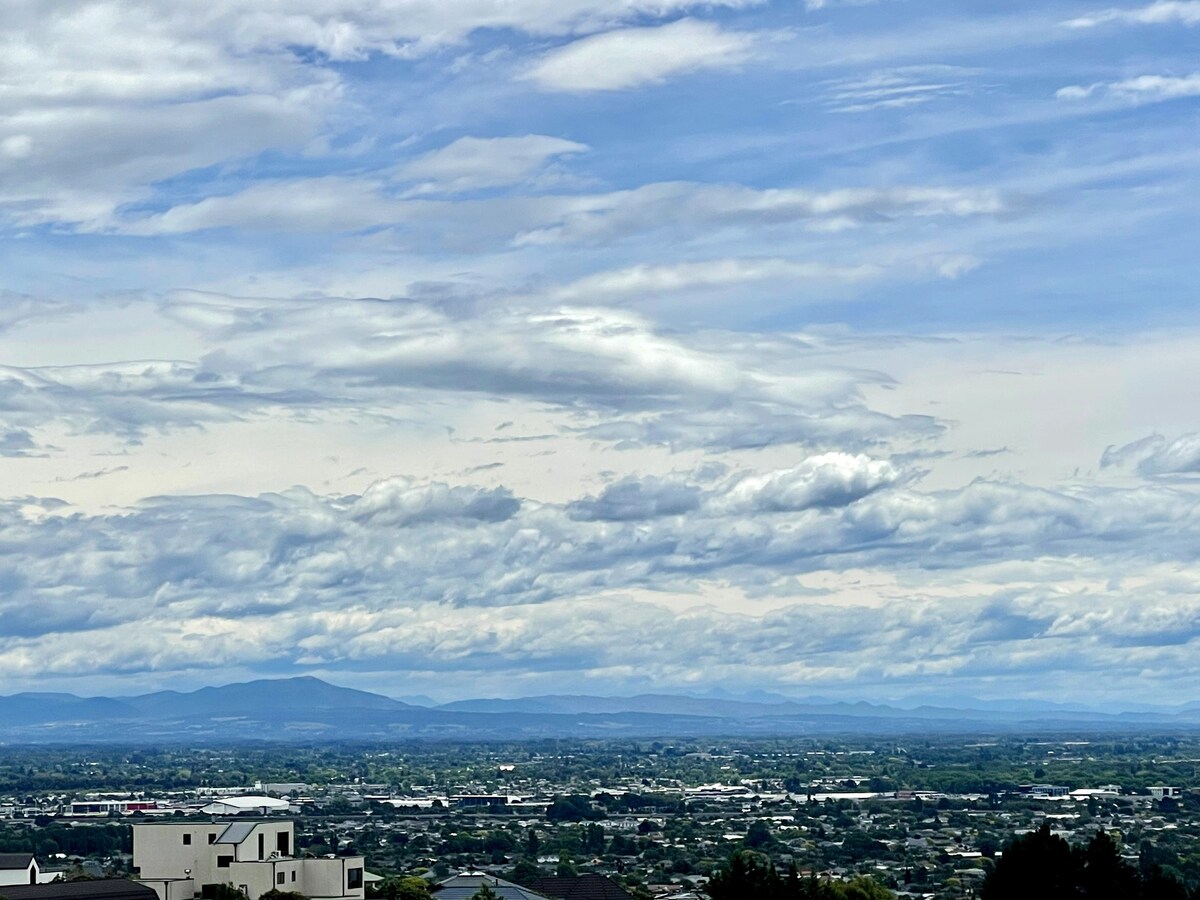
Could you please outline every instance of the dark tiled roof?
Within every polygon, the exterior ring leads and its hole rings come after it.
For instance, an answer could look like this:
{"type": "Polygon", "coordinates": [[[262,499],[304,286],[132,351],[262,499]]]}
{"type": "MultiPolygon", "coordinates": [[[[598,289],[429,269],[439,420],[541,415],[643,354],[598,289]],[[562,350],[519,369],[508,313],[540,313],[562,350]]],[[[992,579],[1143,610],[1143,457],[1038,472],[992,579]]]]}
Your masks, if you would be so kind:
{"type": "Polygon", "coordinates": [[[632,896],[611,879],[594,873],[590,873],[579,876],[565,877],[546,877],[538,879],[532,883],[533,889],[546,896],[558,900],[633,900],[632,896]]]}
{"type": "Polygon", "coordinates": [[[463,873],[439,883],[432,888],[437,900],[469,900],[485,884],[503,900],[547,900],[542,895],[514,883],[481,873],[463,873]]]}
{"type": "Polygon", "coordinates": [[[0,870],[23,869],[28,868],[33,859],[33,853],[0,853],[0,870]]]}
{"type": "Polygon", "coordinates": [[[65,882],[55,882],[37,885],[5,886],[0,890],[8,900],[158,900],[154,890],[146,885],[125,879],[102,879],[65,882]]]}

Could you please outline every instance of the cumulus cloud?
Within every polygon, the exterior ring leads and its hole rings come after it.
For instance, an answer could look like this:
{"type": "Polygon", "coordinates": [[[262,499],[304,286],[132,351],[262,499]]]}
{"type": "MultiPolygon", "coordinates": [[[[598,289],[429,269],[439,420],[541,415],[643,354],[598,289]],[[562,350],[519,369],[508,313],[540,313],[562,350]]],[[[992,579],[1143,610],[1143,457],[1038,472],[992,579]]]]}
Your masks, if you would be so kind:
{"type": "Polygon", "coordinates": [[[1200,474],[1200,434],[1190,432],[1170,441],[1163,436],[1155,434],[1119,447],[1107,447],[1101,459],[1102,468],[1134,466],[1142,476],[1179,475],[1200,474]]]}
{"type": "Polygon", "coordinates": [[[1130,648],[1141,664],[1179,664],[1197,639],[1195,581],[1178,572],[1200,509],[1193,495],[1157,488],[1066,493],[984,481],[949,491],[919,492],[885,459],[825,453],[776,471],[698,472],[623,479],[596,495],[560,505],[525,503],[504,489],[390,478],[355,496],[319,495],[300,489],[251,497],[211,495],[157,497],[125,511],[65,516],[15,500],[0,505],[7,550],[1,565],[0,678],[16,679],[33,667],[66,676],[174,671],[206,666],[351,666],[359,670],[546,675],[618,679],[632,668],[660,684],[683,683],[696,667],[734,681],[855,686],[874,680],[904,683],[939,670],[964,680],[1107,671],[1115,645],[1130,648]],[[756,612],[743,601],[736,612],[701,600],[674,614],[651,598],[723,586],[753,597],[776,588],[794,594],[808,575],[849,571],[924,574],[921,587],[895,586],[869,606],[783,602],[756,612]],[[1139,577],[1136,603],[1118,581],[1139,577]],[[623,590],[643,598],[611,602],[623,590]]]}
{"type": "Polygon", "coordinates": [[[897,481],[901,475],[890,462],[859,455],[828,453],[808,458],[795,467],[761,474],[740,473],[723,482],[705,488],[684,477],[627,477],[607,487],[600,495],[575,502],[569,508],[572,518],[584,520],[627,521],[693,513],[700,517],[792,512],[847,505],[897,481]]]}
{"type": "Polygon", "coordinates": [[[1111,8],[1072,19],[1064,23],[1068,28],[1090,28],[1111,22],[1140,25],[1177,23],[1187,25],[1200,24],[1200,0],[1157,0],[1149,5],[1131,8],[1111,8]]]}
{"type": "Polygon", "coordinates": [[[511,518],[520,509],[520,502],[506,489],[479,490],[466,486],[452,487],[442,483],[418,486],[411,479],[397,478],[373,484],[354,504],[351,514],[355,519],[377,525],[406,526],[425,521],[453,519],[483,522],[500,522],[511,518]]]}
{"type": "Polygon", "coordinates": [[[733,483],[715,503],[722,508],[746,512],[797,512],[812,508],[845,506],[897,481],[900,473],[888,462],[844,453],[830,453],[809,458],[796,468],[742,478],[733,483]]]}
{"type": "Polygon", "coordinates": [[[627,521],[690,513],[700,507],[702,492],[699,487],[677,477],[663,478],[651,476],[643,478],[629,476],[607,487],[598,496],[586,498],[570,505],[571,518],[582,520],[627,521]]]}
{"type": "Polygon", "coordinates": [[[728,68],[743,63],[752,57],[758,38],[751,34],[727,31],[712,23],[689,19],[681,19],[666,25],[620,29],[584,38],[550,52],[531,68],[525,76],[544,90],[570,92],[613,91],[662,82],[673,76],[699,70],[728,68]]]}

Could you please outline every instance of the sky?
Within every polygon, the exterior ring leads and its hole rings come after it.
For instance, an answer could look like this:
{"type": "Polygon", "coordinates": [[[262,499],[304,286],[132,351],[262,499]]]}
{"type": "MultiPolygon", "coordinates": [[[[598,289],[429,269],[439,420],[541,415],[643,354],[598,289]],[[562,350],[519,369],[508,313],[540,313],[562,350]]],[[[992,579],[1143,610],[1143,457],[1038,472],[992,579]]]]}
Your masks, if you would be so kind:
{"type": "Polygon", "coordinates": [[[303,674],[387,694],[455,698],[553,693],[755,692],[889,702],[1023,698],[1116,707],[1194,701],[1200,686],[1200,305],[1200,2],[892,0],[6,0],[0,24],[0,690],[119,694],[303,674]]]}

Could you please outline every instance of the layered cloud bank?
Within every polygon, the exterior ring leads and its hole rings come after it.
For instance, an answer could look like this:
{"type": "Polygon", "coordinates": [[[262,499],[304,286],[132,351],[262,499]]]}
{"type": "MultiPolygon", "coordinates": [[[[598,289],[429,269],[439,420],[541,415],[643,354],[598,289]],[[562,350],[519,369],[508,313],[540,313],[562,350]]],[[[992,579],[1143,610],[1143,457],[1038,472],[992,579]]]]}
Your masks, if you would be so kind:
{"type": "Polygon", "coordinates": [[[926,4],[675,0],[298,0],[292,3],[11,0],[0,23],[0,688],[116,693],[305,672],[392,693],[453,697],[488,692],[764,689],[853,697],[1020,696],[1120,702],[1190,700],[1199,682],[1196,594],[1198,329],[1194,248],[1197,2],[1177,0],[1119,6],[1019,2],[990,13],[945,0],[926,4]]]}
{"type": "Polygon", "coordinates": [[[440,691],[467,691],[479,672],[536,690],[566,681],[612,690],[721,684],[748,688],[765,682],[800,691],[819,685],[875,691],[924,688],[933,675],[960,689],[983,682],[1027,692],[1036,680],[1057,691],[1140,678],[1147,697],[1184,668],[1197,632],[1196,578],[1179,567],[1191,552],[1200,509],[1194,494],[1169,487],[1051,491],[982,480],[954,491],[919,491],[893,465],[867,456],[827,452],[787,469],[761,473],[699,471],[666,477],[626,478],[564,505],[531,501],[504,489],[393,478],[373,483],[362,494],[320,495],[301,489],[252,497],[213,495],[158,497],[116,514],[62,515],[46,502],[13,501],[3,508],[5,552],[0,671],[7,677],[99,678],[190,671],[351,671],[367,682],[395,678],[440,691]]]}

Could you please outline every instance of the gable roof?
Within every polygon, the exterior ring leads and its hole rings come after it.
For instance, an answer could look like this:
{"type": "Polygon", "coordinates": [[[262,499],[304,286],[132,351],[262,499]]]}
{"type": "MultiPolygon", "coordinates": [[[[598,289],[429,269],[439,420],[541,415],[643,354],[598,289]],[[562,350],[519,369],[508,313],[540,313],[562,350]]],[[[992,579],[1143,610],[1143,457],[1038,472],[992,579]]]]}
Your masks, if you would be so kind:
{"type": "Polygon", "coordinates": [[[34,860],[34,854],[28,852],[18,853],[13,853],[0,853],[0,870],[28,869],[34,860]]]}
{"type": "Polygon", "coordinates": [[[485,884],[503,900],[549,900],[542,895],[514,883],[480,872],[466,872],[452,877],[433,886],[433,890],[438,900],[469,900],[485,884]]]}
{"type": "Polygon", "coordinates": [[[594,873],[586,873],[578,876],[562,877],[544,877],[534,880],[532,884],[533,888],[550,898],[557,900],[634,900],[631,895],[610,878],[594,873]]]}

